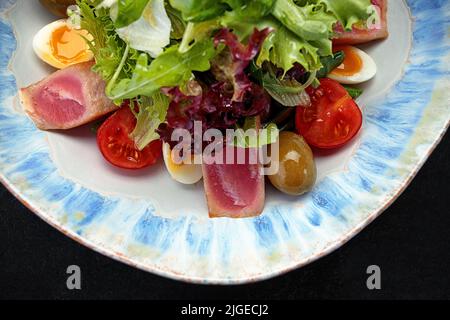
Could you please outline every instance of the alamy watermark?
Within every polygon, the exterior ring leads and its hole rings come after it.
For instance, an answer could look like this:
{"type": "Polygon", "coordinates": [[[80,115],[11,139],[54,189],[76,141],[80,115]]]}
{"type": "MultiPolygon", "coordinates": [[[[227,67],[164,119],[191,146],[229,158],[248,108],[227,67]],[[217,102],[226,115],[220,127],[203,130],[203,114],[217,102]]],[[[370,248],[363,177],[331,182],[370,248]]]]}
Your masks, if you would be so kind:
{"type": "Polygon", "coordinates": [[[172,161],[176,164],[204,164],[209,165],[216,164],[220,165],[224,164],[231,165],[240,164],[260,166],[260,174],[265,175],[272,175],[277,173],[279,168],[279,143],[278,138],[279,132],[276,127],[257,129],[251,128],[246,130],[242,129],[226,129],[224,134],[221,130],[215,129],[208,129],[203,131],[202,121],[195,121],[194,126],[193,135],[189,130],[183,129],[175,129],[171,136],[171,141],[176,145],[172,148],[171,155],[172,161]]]}
{"type": "Polygon", "coordinates": [[[81,268],[77,265],[71,265],[67,267],[66,272],[69,276],[66,281],[66,286],[68,290],[81,290],[81,268]]]}
{"type": "Polygon", "coordinates": [[[369,267],[368,265],[366,272],[369,276],[366,282],[366,285],[369,290],[381,290],[381,270],[379,266],[377,265],[370,265],[369,267]]]}

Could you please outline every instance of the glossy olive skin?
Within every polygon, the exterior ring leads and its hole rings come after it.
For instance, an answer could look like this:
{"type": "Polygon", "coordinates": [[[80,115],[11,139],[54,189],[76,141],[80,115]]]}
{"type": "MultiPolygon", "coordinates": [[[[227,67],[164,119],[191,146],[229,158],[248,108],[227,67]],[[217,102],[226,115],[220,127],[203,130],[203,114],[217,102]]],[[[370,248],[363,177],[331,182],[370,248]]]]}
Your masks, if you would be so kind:
{"type": "Polygon", "coordinates": [[[302,137],[295,133],[289,132],[281,132],[279,138],[279,169],[276,174],[269,176],[269,179],[276,188],[284,193],[291,195],[300,195],[310,191],[316,182],[317,172],[315,161],[311,149],[302,137]]]}
{"type": "Polygon", "coordinates": [[[40,0],[41,4],[44,6],[51,12],[57,16],[62,17],[67,17],[67,9],[70,5],[74,5],[76,4],[76,0],[40,0]]]}

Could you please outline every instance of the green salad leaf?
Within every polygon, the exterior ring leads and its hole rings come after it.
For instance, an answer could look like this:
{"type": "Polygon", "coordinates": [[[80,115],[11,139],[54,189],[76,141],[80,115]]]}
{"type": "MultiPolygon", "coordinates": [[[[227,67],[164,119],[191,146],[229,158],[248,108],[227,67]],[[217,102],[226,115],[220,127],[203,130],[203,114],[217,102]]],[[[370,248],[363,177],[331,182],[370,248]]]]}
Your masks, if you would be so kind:
{"type": "Polygon", "coordinates": [[[257,129],[260,127],[260,122],[259,118],[255,117],[248,117],[244,119],[244,124],[241,126],[236,126],[234,138],[231,142],[231,144],[237,147],[244,148],[258,148],[262,147],[266,145],[274,144],[278,139],[279,135],[279,131],[277,125],[273,123],[267,123],[262,130],[257,129]]]}
{"type": "Polygon", "coordinates": [[[326,7],[327,11],[332,13],[344,27],[345,29],[350,30],[354,24],[368,19],[373,12],[370,11],[371,5],[371,0],[311,0],[310,2],[317,4],[322,4],[326,7]]]}
{"type": "MultiPolygon", "coordinates": [[[[231,28],[241,41],[247,38],[255,28],[261,29],[269,27],[273,30],[272,34],[267,38],[257,60],[257,65],[261,66],[264,61],[268,61],[287,72],[296,63],[300,63],[308,72],[317,71],[322,68],[321,57],[332,56],[332,38],[334,26],[339,23],[347,28],[357,22],[369,19],[371,5],[370,0],[258,0],[251,1],[243,0],[219,0],[209,4],[211,9],[217,9],[213,15],[208,15],[208,18],[215,18],[201,23],[193,23],[189,25],[182,40],[181,51],[186,53],[190,48],[190,44],[212,35],[212,31],[221,26],[231,28]],[[227,9],[222,6],[226,5],[227,9]]],[[[172,4],[176,3],[178,9],[185,13],[200,11],[210,1],[179,1],[171,0],[172,4]]]]}
{"type": "Polygon", "coordinates": [[[352,87],[345,85],[344,86],[344,87],[349,94],[353,99],[356,99],[362,95],[364,91],[363,89],[352,87]]]}
{"type": "Polygon", "coordinates": [[[174,8],[180,11],[184,20],[188,22],[197,22],[209,20],[216,17],[220,16],[224,13],[228,6],[220,1],[216,0],[170,0],[170,5],[174,8]]]}
{"type": "Polygon", "coordinates": [[[127,58],[120,71],[120,77],[127,77],[133,72],[138,55],[136,50],[130,49],[127,52],[127,45],[118,35],[115,31],[115,27],[114,23],[110,17],[109,8],[96,8],[96,4],[100,1],[86,1],[79,0],[77,3],[80,9],[81,21],[81,28],[89,32],[92,36],[92,40],[86,39],[93,54],[96,62],[93,68],[94,71],[101,75],[106,82],[109,82],[117,72],[117,68],[123,59],[125,53],[127,53],[127,58]]]}
{"type": "Polygon", "coordinates": [[[289,107],[305,106],[309,106],[311,103],[309,95],[306,93],[305,89],[312,84],[315,78],[315,73],[311,74],[308,80],[305,84],[302,84],[293,79],[280,79],[269,73],[265,73],[262,79],[262,85],[271,96],[274,99],[284,106],[289,107]]]}
{"type": "Polygon", "coordinates": [[[227,13],[232,14],[236,19],[241,18],[245,19],[247,21],[255,21],[264,17],[268,15],[272,12],[274,5],[277,0],[255,0],[251,1],[243,0],[222,0],[222,2],[228,4],[232,11],[228,11],[227,13]]]}
{"type": "Polygon", "coordinates": [[[338,51],[332,55],[324,57],[321,58],[321,62],[323,66],[317,73],[317,78],[322,78],[327,77],[329,73],[342,64],[345,58],[345,55],[343,51],[338,51]]]}
{"type": "Polygon", "coordinates": [[[133,73],[131,78],[121,79],[112,89],[109,97],[113,100],[128,99],[132,99],[138,96],[152,96],[158,90],[163,87],[183,86],[192,76],[192,71],[206,71],[210,69],[210,61],[215,54],[214,46],[212,40],[206,40],[197,44],[188,53],[180,53],[177,45],[172,46],[150,63],[147,54],[141,54],[138,59],[133,73]]]}
{"type": "Polygon", "coordinates": [[[277,75],[274,67],[275,66],[269,63],[265,63],[263,68],[258,67],[254,61],[253,61],[250,68],[253,79],[262,86],[263,86],[267,93],[276,101],[285,107],[308,106],[311,104],[310,97],[306,92],[306,88],[311,85],[316,78],[316,72],[310,73],[307,80],[303,83],[302,83],[291,77],[285,77],[277,75]]]}
{"type": "Polygon", "coordinates": [[[273,15],[287,28],[293,32],[302,39],[307,41],[314,40],[328,39],[333,30],[333,26],[336,21],[336,17],[326,11],[324,6],[307,3],[303,6],[296,5],[293,0],[277,0],[273,10],[273,15]]]}
{"type": "Polygon", "coordinates": [[[139,107],[139,111],[136,115],[137,121],[136,127],[130,136],[134,141],[139,150],[142,150],[151,142],[160,138],[156,130],[163,121],[164,123],[169,105],[169,98],[161,92],[157,91],[150,97],[143,97],[138,101],[139,107]]]}
{"type": "Polygon", "coordinates": [[[183,19],[181,14],[182,13],[177,10],[173,8],[169,5],[166,5],[166,11],[170,20],[171,20],[172,29],[171,34],[171,39],[180,40],[183,36],[185,32],[187,25],[187,24],[183,19]]]}
{"type": "Polygon", "coordinates": [[[150,0],[118,0],[117,15],[114,22],[116,28],[122,28],[127,26],[138,20],[142,15],[150,0]]]}
{"type": "Polygon", "coordinates": [[[263,61],[268,61],[287,72],[297,62],[301,64],[308,71],[320,69],[322,67],[317,48],[308,42],[298,37],[292,32],[280,24],[279,23],[265,41],[257,59],[257,65],[261,68],[263,61]]]}
{"type": "Polygon", "coordinates": [[[182,53],[186,53],[197,43],[209,38],[214,30],[220,29],[220,21],[215,19],[194,23],[190,21],[187,25],[178,50],[182,53]]]}
{"type": "Polygon", "coordinates": [[[332,56],[332,44],[333,28],[338,23],[346,27],[350,27],[356,22],[363,21],[369,18],[371,10],[371,0],[277,0],[271,13],[276,19],[270,23],[275,31],[268,38],[264,44],[257,61],[260,67],[264,61],[269,61],[286,72],[298,61],[308,72],[321,70],[322,66],[321,57],[332,56]]]}

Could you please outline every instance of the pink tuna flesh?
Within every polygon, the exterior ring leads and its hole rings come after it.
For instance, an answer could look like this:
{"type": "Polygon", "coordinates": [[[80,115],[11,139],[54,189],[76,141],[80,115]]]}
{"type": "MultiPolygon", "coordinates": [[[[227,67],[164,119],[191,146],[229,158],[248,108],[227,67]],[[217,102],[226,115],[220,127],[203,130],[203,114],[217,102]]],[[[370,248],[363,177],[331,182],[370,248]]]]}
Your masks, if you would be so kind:
{"type": "MultiPolygon", "coordinates": [[[[224,217],[237,218],[257,216],[262,212],[264,206],[265,196],[265,191],[264,178],[260,173],[261,165],[257,164],[250,164],[247,160],[245,164],[202,164],[203,172],[204,184],[209,210],[210,217],[224,217]]],[[[227,150],[232,152],[230,148],[235,152],[239,149],[227,146],[227,150]]],[[[256,155],[256,149],[249,149],[253,151],[256,155]]]]}
{"type": "Polygon", "coordinates": [[[110,113],[118,108],[105,94],[105,83],[102,78],[91,70],[94,63],[89,62],[74,65],[58,71],[50,75],[41,81],[26,88],[20,89],[20,95],[22,104],[26,112],[39,128],[45,130],[74,128],[83,125],[99,118],[106,114],[110,113]]]}
{"type": "Polygon", "coordinates": [[[57,123],[72,122],[82,117],[86,109],[82,92],[82,85],[79,79],[65,74],[63,77],[59,77],[47,85],[44,89],[37,93],[33,100],[40,107],[35,110],[37,115],[44,118],[53,123],[57,123]]]}
{"type": "Polygon", "coordinates": [[[352,31],[345,31],[342,25],[338,24],[335,28],[335,37],[332,42],[336,45],[355,44],[360,44],[369,42],[375,40],[387,38],[389,35],[387,21],[387,0],[372,0],[371,2],[375,7],[378,11],[380,15],[380,24],[376,25],[377,24],[371,25],[369,29],[365,28],[362,29],[354,26],[352,31]]]}

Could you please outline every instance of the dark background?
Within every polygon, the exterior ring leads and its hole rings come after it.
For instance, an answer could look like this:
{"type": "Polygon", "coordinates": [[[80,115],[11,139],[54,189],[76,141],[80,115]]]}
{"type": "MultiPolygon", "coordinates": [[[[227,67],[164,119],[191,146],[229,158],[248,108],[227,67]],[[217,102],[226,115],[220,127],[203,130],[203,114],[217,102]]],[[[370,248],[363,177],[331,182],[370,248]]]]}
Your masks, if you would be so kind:
{"type": "Polygon", "coordinates": [[[254,284],[228,287],[191,285],[162,278],[127,266],[96,253],[78,244],[47,225],[15,199],[4,187],[0,186],[0,299],[450,299],[450,190],[447,185],[450,181],[450,141],[448,133],[442,142],[408,188],[393,205],[374,222],[348,243],[335,252],[308,266],[277,278],[254,284]],[[82,291],[70,291],[66,289],[66,268],[71,264],[80,265],[82,272],[82,291]],[[382,274],[382,289],[378,291],[369,291],[366,286],[366,267],[374,264],[380,266],[382,274]]]}

